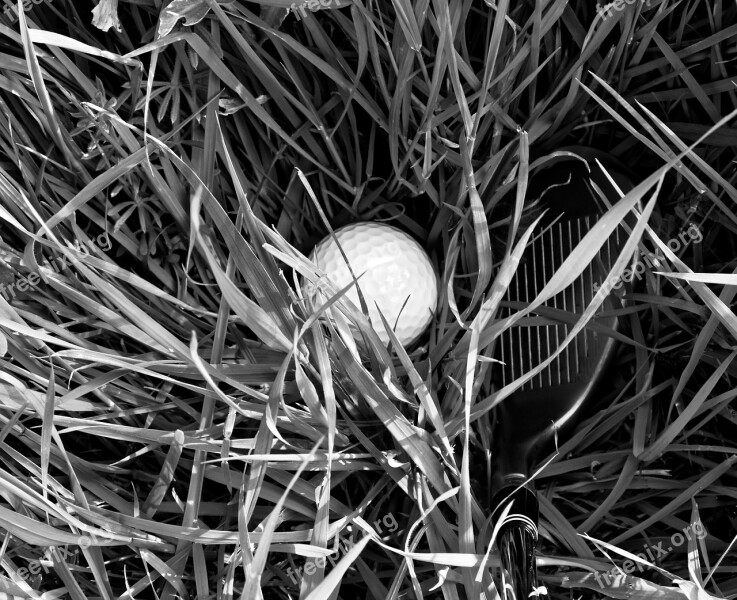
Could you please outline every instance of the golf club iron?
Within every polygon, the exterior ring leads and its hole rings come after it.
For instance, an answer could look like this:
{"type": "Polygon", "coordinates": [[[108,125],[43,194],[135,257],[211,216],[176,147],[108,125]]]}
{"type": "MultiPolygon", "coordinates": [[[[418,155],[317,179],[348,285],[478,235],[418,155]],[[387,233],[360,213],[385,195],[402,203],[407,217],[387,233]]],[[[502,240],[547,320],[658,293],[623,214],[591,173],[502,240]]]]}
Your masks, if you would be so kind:
{"type": "MultiPolygon", "coordinates": [[[[524,600],[537,588],[535,548],[537,540],[538,502],[530,476],[536,460],[544,450],[549,450],[556,435],[571,425],[605,374],[615,352],[615,339],[585,327],[546,368],[498,405],[492,459],[493,522],[497,521],[503,508],[513,501],[512,507],[496,537],[501,559],[503,583],[502,597],[506,600],[524,600]]],[[[588,181],[592,180],[613,205],[621,198],[594,159],[598,158],[624,193],[634,187],[621,168],[608,155],[586,148],[570,148],[572,152],[585,159],[588,165],[573,157],[563,157],[531,178],[527,197],[541,199],[541,207],[548,209],[540,223],[539,234],[528,246],[507,292],[506,303],[509,307],[502,318],[524,307],[534,300],[566,258],[607,209],[588,181]]],[[[501,384],[505,385],[522,376],[554,354],[596,292],[595,284],[602,282],[619,255],[627,235],[621,225],[605,243],[597,256],[573,283],[530,315],[504,332],[497,344],[498,357],[504,364],[501,370],[501,384]]],[[[617,329],[617,317],[610,312],[620,304],[622,291],[613,291],[594,317],[596,322],[611,329],[617,329]]]]}

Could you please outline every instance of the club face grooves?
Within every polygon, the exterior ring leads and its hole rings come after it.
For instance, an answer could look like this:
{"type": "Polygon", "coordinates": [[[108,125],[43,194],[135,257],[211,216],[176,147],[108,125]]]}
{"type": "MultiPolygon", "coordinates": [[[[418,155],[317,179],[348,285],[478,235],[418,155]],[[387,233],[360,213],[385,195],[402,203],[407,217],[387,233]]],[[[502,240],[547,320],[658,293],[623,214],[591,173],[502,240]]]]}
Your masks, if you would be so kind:
{"type": "MultiPolygon", "coordinates": [[[[556,352],[596,293],[595,284],[606,278],[625,240],[625,233],[618,227],[611,237],[607,239],[597,257],[585,267],[573,284],[549,300],[533,314],[518,322],[501,336],[499,347],[499,358],[504,364],[501,375],[501,385],[507,385],[528,373],[556,352]]],[[[508,290],[507,301],[500,312],[500,317],[507,317],[533,301],[572,251],[597,222],[598,215],[590,214],[567,219],[561,218],[542,231],[528,248],[508,290]]],[[[545,369],[523,384],[519,391],[547,390],[552,386],[576,384],[588,378],[595,372],[608,338],[588,327],[580,332],[545,369]]],[[[600,316],[595,318],[602,326],[612,327],[616,324],[614,316],[604,320],[600,316]]],[[[617,306],[609,300],[600,308],[599,313],[617,306]]]]}

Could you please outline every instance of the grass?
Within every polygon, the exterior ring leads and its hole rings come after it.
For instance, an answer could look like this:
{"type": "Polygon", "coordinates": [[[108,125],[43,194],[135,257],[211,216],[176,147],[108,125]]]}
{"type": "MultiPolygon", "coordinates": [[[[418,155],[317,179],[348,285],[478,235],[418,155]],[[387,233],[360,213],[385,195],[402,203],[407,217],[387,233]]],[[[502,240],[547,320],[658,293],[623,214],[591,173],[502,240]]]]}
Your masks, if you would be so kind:
{"type": "MultiPolygon", "coordinates": [[[[483,490],[494,407],[513,391],[494,387],[493,343],[502,326],[494,317],[515,260],[512,250],[530,231],[527,179],[564,145],[583,144],[609,151],[630,166],[639,187],[619,204],[645,211],[634,239],[648,265],[638,287],[630,288],[616,371],[605,397],[536,476],[541,502],[540,577],[552,598],[730,598],[737,597],[735,447],[735,232],[736,7],[722,0],[658,0],[596,5],[563,1],[356,2],[295,18],[286,0],[261,3],[176,0],[164,9],[160,0],[100,2],[119,17],[120,31],[92,26],[92,3],[50,0],[0,24],[0,278],[0,528],[0,592],[28,598],[495,598],[497,563],[483,490]],[[346,307],[344,319],[329,320],[302,297],[300,281],[320,282],[320,275],[305,256],[330,229],[357,220],[389,221],[414,235],[428,249],[441,277],[442,296],[430,333],[417,348],[381,347],[367,320],[346,307]],[[612,567],[647,548],[658,566],[626,574],[612,567]],[[703,238],[674,252],[666,244],[693,226],[703,238]],[[351,319],[363,334],[355,344],[346,329],[351,319]]],[[[571,279],[584,260],[556,281],[571,279]]],[[[607,216],[614,227],[626,211],[607,216]]]]}

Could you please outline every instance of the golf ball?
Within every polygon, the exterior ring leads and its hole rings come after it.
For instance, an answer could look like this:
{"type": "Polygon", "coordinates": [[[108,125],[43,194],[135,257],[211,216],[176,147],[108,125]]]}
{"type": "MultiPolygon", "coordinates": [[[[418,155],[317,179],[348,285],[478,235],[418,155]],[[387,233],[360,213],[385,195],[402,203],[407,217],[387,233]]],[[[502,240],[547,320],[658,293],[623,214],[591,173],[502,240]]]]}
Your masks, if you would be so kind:
{"type": "MultiPolygon", "coordinates": [[[[310,258],[330,279],[336,291],[353,282],[353,277],[339,249],[339,244],[349,262],[367,305],[370,321],[384,345],[390,341],[379,315],[379,310],[392,327],[402,345],[406,346],[417,340],[429,324],[437,304],[438,287],[436,274],[426,252],[412,237],[397,228],[385,224],[370,222],[362,222],[343,227],[335,231],[335,239],[329,235],[316,246],[310,258]]],[[[357,308],[362,307],[354,284],[345,295],[357,308]]]]}

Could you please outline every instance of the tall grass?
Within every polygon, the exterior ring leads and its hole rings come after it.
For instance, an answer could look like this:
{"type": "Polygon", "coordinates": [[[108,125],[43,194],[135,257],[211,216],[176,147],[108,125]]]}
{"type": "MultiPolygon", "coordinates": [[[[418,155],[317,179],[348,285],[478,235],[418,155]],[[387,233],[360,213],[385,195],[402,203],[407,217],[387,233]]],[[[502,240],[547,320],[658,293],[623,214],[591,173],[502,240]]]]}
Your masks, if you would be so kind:
{"type": "MultiPolygon", "coordinates": [[[[55,0],[32,6],[0,24],[0,278],[0,528],[0,592],[24,597],[117,598],[494,598],[497,566],[485,492],[493,408],[513,391],[496,387],[492,346],[502,327],[495,315],[532,221],[525,193],[528,179],[562,146],[582,144],[605,149],[629,165],[640,186],[620,203],[645,212],[636,243],[649,264],[639,286],[629,289],[616,376],[587,421],[541,464],[541,580],[553,597],[733,597],[737,592],[735,541],[735,352],[735,113],[736,7],[722,0],[658,0],[596,5],[556,0],[341,2],[298,19],[286,0],[267,3],[139,0],[117,4],[120,31],[92,26],[92,3],[55,0]],[[439,271],[442,293],[431,331],[417,348],[383,347],[367,319],[340,300],[319,312],[302,296],[302,282],[323,280],[306,255],[330,229],[357,220],[391,221],[423,242],[439,271]],[[653,569],[624,573],[612,566],[661,542],[672,547],[653,569]],[[704,238],[673,253],[667,241],[695,226],[704,238]],[[672,537],[699,524],[709,535],[675,544],[672,537]]],[[[574,270],[558,273],[560,283],[576,276],[574,270]]],[[[115,3],[102,0],[98,12],[115,9],[115,3]]]]}

